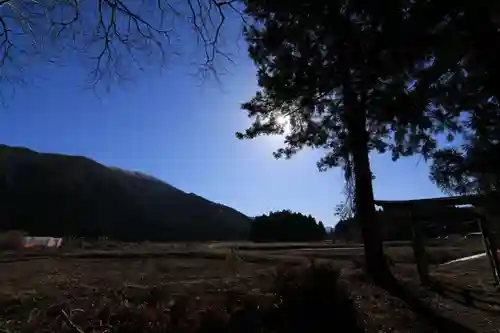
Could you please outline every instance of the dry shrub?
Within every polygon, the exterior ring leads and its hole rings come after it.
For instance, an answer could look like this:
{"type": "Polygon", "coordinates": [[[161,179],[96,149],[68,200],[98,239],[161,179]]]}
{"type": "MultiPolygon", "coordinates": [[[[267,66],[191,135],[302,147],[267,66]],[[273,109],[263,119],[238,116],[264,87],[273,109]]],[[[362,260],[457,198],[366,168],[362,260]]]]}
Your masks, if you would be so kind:
{"type": "Polygon", "coordinates": [[[281,332],[330,332],[334,331],[343,332],[362,332],[362,329],[358,326],[357,313],[355,306],[347,293],[338,283],[339,271],[326,264],[319,265],[314,263],[304,270],[291,269],[278,274],[274,283],[274,292],[276,296],[274,311],[271,315],[273,324],[270,331],[281,332]]]}
{"type": "Polygon", "coordinates": [[[339,271],[328,265],[320,265],[313,263],[306,268],[287,266],[278,270],[271,291],[270,298],[250,296],[250,294],[226,293],[225,311],[221,312],[220,309],[211,309],[202,313],[197,332],[244,332],[251,333],[264,332],[287,333],[301,333],[305,332],[318,333],[337,331],[342,332],[363,332],[358,323],[358,316],[356,308],[346,291],[338,285],[339,271]]]}
{"type": "Polygon", "coordinates": [[[4,233],[0,233],[0,250],[7,250],[18,251],[22,249],[23,248],[24,240],[25,233],[21,231],[13,230],[12,231],[8,231],[4,233]]]}
{"type": "Polygon", "coordinates": [[[225,311],[221,313],[220,309],[212,309],[204,312],[196,332],[244,332],[251,333],[264,332],[287,333],[298,333],[309,332],[313,333],[334,332],[363,332],[358,322],[358,314],[355,306],[348,294],[338,283],[339,271],[329,265],[313,263],[306,268],[286,266],[278,270],[271,289],[270,298],[252,296],[248,294],[226,293],[225,311]]]}

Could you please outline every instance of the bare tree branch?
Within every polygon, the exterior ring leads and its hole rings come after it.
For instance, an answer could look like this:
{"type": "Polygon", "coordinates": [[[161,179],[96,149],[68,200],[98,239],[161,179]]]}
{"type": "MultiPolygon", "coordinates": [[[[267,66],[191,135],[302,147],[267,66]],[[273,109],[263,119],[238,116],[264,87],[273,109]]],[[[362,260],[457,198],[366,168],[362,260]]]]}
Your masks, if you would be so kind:
{"type": "Polygon", "coordinates": [[[201,58],[196,63],[203,74],[215,74],[217,60],[231,61],[231,55],[223,48],[224,30],[229,18],[235,18],[241,23],[245,22],[240,0],[219,1],[215,0],[20,0],[0,0],[0,77],[3,82],[11,82],[6,78],[19,76],[21,68],[28,68],[39,61],[47,61],[57,64],[67,60],[81,59],[90,69],[89,81],[92,86],[102,83],[108,84],[127,79],[135,70],[142,71],[147,67],[167,65],[173,58],[184,55],[187,43],[191,40],[197,41],[197,49],[201,58]]]}

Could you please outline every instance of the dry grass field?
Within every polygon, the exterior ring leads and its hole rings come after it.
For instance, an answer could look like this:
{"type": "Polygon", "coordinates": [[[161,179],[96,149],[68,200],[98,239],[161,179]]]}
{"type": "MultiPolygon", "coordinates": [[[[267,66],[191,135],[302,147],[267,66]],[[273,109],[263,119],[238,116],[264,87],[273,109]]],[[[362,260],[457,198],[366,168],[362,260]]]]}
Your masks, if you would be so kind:
{"type": "Polygon", "coordinates": [[[157,244],[123,244],[104,242],[51,250],[30,249],[26,251],[4,252],[0,255],[0,333],[29,332],[237,332],[327,332],[335,331],[396,332],[496,332],[500,324],[499,294],[492,284],[492,277],[485,259],[446,265],[439,264],[464,256],[481,252],[480,242],[459,242],[427,247],[432,264],[431,272],[436,282],[430,289],[421,287],[416,277],[411,248],[405,243],[387,245],[386,252],[394,264],[393,269],[403,287],[412,292],[405,296],[392,294],[373,285],[361,270],[363,256],[361,247],[351,244],[306,243],[298,244],[209,243],[157,244]],[[238,246],[237,257],[228,256],[230,246],[238,246]]]}

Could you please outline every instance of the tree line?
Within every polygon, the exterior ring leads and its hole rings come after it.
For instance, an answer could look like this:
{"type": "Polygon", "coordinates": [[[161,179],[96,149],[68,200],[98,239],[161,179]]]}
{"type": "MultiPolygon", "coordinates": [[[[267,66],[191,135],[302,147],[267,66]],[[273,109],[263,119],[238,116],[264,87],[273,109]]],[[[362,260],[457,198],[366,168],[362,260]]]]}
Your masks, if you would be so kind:
{"type": "Polygon", "coordinates": [[[305,215],[287,210],[282,210],[262,215],[255,217],[251,225],[249,240],[257,242],[298,242],[317,241],[325,239],[327,235],[324,225],[321,221],[317,222],[315,218],[310,215],[305,215]]]}

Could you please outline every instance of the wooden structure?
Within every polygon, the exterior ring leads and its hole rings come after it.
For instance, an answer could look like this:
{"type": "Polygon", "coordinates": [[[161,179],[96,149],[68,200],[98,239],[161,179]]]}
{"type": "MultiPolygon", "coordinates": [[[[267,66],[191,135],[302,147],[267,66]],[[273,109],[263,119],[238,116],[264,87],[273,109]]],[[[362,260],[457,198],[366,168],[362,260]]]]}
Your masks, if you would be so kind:
{"type": "Polygon", "coordinates": [[[426,212],[432,214],[432,212],[447,207],[461,205],[472,205],[478,214],[477,219],[482,235],[486,253],[488,257],[492,270],[495,283],[500,285],[500,261],[498,252],[499,248],[497,240],[497,236],[494,231],[493,224],[494,218],[498,218],[498,216],[494,216],[485,204],[486,200],[485,196],[454,196],[456,197],[433,198],[399,201],[389,201],[375,200],[375,205],[382,207],[386,213],[407,217],[410,221],[412,230],[412,245],[417,265],[418,273],[422,284],[429,284],[429,269],[428,256],[425,248],[424,239],[421,226],[419,222],[426,212]]]}

